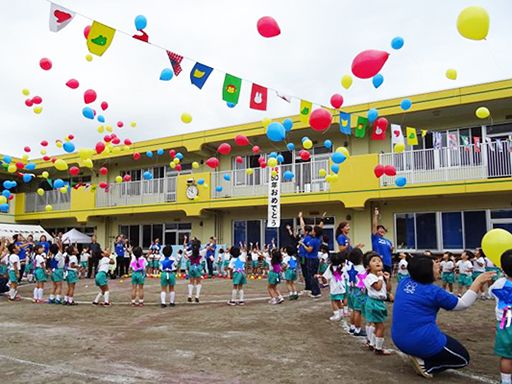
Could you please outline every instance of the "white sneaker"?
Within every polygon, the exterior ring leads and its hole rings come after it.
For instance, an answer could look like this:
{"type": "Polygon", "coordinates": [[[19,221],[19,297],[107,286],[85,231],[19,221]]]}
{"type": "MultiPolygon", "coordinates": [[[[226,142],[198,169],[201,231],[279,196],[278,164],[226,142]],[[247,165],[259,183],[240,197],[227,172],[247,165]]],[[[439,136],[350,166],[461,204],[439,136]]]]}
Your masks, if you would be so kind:
{"type": "Polygon", "coordinates": [[[424,362],[422,359],[412,356],[408,355],[409,359],[411,363],[417,374],[425,378],[429,378],[430,379],[434,377],[433,375],[427,372],[425,367],[424,362]]]}
{"type": "Polygon", "coordinates": [[[341,316],[338,315],[340,314],[336,314],[332,316],[328,319],[332,321],[337,321],[341,320],[341,316]]]}

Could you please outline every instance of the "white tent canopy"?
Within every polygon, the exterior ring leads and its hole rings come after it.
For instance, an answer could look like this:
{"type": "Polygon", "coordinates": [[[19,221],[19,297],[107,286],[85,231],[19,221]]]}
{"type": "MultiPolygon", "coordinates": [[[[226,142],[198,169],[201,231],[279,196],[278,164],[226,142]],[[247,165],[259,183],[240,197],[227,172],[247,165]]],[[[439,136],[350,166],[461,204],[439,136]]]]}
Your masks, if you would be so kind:
{"type": "Polygon", "coordinates": [[[77,230],[77,229],[74,228],[62,235],[62,242],[65,244],[74,244],[72,243],[86,244],[91,243],[92,239],[92,238],[84,234],[77,230]]]}
{"type": "Polygon", "coordinates": [[[21,234],[25,238],[32,233],[34,241],[38,241],[41,235],[45,235],[48,241],[52,241],[53,239],[48,232],[45,231],[41,226],[37,225],[28,225],[12,224],[8,224],[0,223],[0,237],[5,237],[11,239],[13,235],[17,234],[21,234]]]}

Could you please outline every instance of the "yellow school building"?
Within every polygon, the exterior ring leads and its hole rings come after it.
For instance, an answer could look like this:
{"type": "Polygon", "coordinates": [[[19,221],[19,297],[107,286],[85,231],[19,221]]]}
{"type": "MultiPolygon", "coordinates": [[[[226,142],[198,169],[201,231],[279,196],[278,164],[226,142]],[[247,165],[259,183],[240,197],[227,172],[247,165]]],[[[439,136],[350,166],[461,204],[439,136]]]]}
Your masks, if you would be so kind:
{"type": "MultiPolygon", "coordinates": [[[[412,102],[412,108],[405,113],[399,106],[403,97],[347,107],[343,111],[351,114],[353,123],[357,115],[366,116],[369,109],[374,108],[392,124],[400,125],[404,134],[407,127],[415,127],[419,144],[407,147],[403,153],[394,153],[389,126],[385,141],[370,140],[371,127],[363,138],[342,134],[337,117],[327,132],[315,132],[297,116],[289,116],[294,124],[285,141],[295,143],[295,151],[288,151],[285,142],[273,143],[267,139],[262,122],[258,122],[167,137],[135,143],[128,149],[93,156],[94,169],[82,167],[79,177],[72,177],[66,172],[58,172],[49,161],[37,160],[36,175],[47,169],[52,179],[60,178],[73,184],[81,182],[88,186],[69,190],[65,193],[49,188],[41,177],[28,184],[19,181],[9,214],[0,214],[0,221],[42,225],[50,233],[74,227],[88,234],[96,233],[101,244],[112,244],[116,234],[123,233],[135,243],[147,248],[155,237],[170,245],[181,245],[184,235],[192,234],[204,241],[215,235],[220,244],[234,244],[241,241],[267,243],[274,239],[281,244],[287,240],[286,225],[297,225],[297,213],[302,211],[307,224],[319,223],[321,214],[326,211],[325,230],[333,245],[335,227],[342,221],[350,222],[352,243],[363,243],[371,250],[371,217],[375,206],[381,210],[381,221],[389,230],[388,236],[397,249],[413,251],[430,250],[434,251],[472,249],[478,246],[484,233],[491,228],[501,227],[512,231],[512,79],[436,92],[407,96],[412,102]],[[274,151],[284,156],[280,171],[291,170],[295,177],[290,181],[281,180],[281,228],[267,228],[269,168],[261,169],[251,146],[241,147],[234,144],[234,136],[246,135],[252,144],[260,146],[262,157],[274,151]],[[320,169],[330,170],[332,152],[341,145],[348,149],[350,157],[341,164],[337,180],[328,183],[319,174],[320,169]],[[395,177],[373,175],[376,164],[395,166],[397,177],[404,176],[408,184],[402,188],[395,186],[395,177]],[[298,154],[304,135],[313,141],[310,161],[303,161],[298,154]],[[181,173],[169,166],[171,148],[184,155],[181,173]],[[480,105],[489,108],[492,118],[481,120],[474,115],[480,105]],[[227,157],[215,152],[222,142],[231,143],[233,150],[227,157]],[[213,155],[221,161],[219,167],[212,171],[204,162],[213,155]],[[132,177],[130,182],[116,183],[114,178],[128,174],[132,177]],[[144,181],[144,171],[152,172],[153,179],[144,181]],[[107,189],[93,188],[101,182],[109,183],[107,189]],[[326,138],[333,142],[332,150],[324,147],[326,138]],[[104,176],[98,172],[104,166],[110,171],[104,176]],[[36,193],[37,188],[47,189],[43,196],[36,193]],[[135,152],[141,153],[140,161],[132,159],[135,152]],[[197,170],[192,167],[192,161],[202,164],[197,170]],[[49,213],[44,209],[48,204],[54,208],[49,213]],[[164,155],[156,155],[159,149],[164,149],[164,155]],[[241,162],[234,161],[237,156],[243,157],[241,162]]],[[[58,155],[70,165],[80,166],[79,154],[58,155]]],[[[11,180],[12,175],[2,170],[0,180],[11,180]]]]}

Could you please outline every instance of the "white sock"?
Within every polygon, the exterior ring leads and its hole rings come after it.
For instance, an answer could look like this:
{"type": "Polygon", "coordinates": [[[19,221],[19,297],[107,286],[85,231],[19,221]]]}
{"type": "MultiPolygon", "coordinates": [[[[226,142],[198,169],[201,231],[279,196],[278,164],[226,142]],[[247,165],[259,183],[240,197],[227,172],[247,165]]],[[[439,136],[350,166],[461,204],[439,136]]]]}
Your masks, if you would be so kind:
{"type": "Polygon", "coordinates": [[[56,301],[60,301],[61,298],[60,295],[56,295],[56,301]]]}
{"type": "Polygon", "coordinates": [[[199,285],[196,285],[196,298],[199,298],[200,297],[200,293],[202,285],[201,284],[197,284],[199,285]]]}
{"type": "Polygon", "coordinates": [[[73,296],[69,296],[68,298],[68,302],[71,303],[75,302],[74,301],[74,300],[73,296]]]}
{"type": "Polygon", "coordinates": [[[344,307],[343,309],[343,313],[346,314],[350,313],[349,312],[349,311],[348,307],[344,307]]]}
{"type": "Polygon", "coordinates": [[[175,303],[175,291],[171,291],[169,295],[170,295],[170,303],[173,304],[175,303]]]}
{"type": "Polygon", "coordinates": [[[382,337],[375,337],[375,349],[379,350],[383,350],[384,340],[384,338],[382,337]]]}
{"type": "Polygon", "coordinates": [[[361,328],[359,327],[360,328],[355,327],[355,333],[357,333],[361,332],[361,328]]]}
{"type": "Polygon", "coordinates": [[[191,284],[188,284],[188,297],[192,297],[193,291],[193,287],[195,287],[191,284]]]}
{"type": "Polygon", "coordinates": [[[161,304],[165,304],[166,294],[166,292],[161,292],[160,295],[161,300],[161,304]]]}
{"type": "Polygon", "coordinates": [[[512,382],[512,374],[508,373],[501,373],[501,384],[511,384],[512,382]]]}
{"type": "Polygon", "coordinates": [[[12,299],[16,298],[15,297],[15,291],[16,293],[15,289],[11,288],[9,291],[9,297],[12,299]]]}
{"type": "Polygon", "coordinates": [[[374,329],[371,336],[370,345],[371,345],[375,347],[376,343],[376,337],[374,331],[375,333],[374,329]]]}
{"type": "Polygon", "coordinates": [[[55,298],[56,297],[52,294],[50,294],[49,298],[50,300],[54,300],[55,298]]]}
{"type": "MultiPolygon", "coordinates": [[[[102,295],[102,294],[103,293],[99,292],[96,297],[94,301],[94,303],[98,303],[102,295]]],[[[50,298],[51,300],[51,296],[50,294],[50,298]]]]}
{"type": "Polygon", "coordinates": [[[68,296],[66,296],[68,295],[64,296],[64,302],[68,302],[69,300],[68,296]]]}
{"type": "Polygon", "coordinates": [[[42,301],[44,294],[44,289],[42,288],[40,288],[39,293],[39,299],[41,299],[42,301]]]}
{"type": "Polygon", "coordinates": [[[338,316],[341,317],[342,317],[343,313],[343,309],[340,309],[336,312],[338,312],[338,316]]]}
{"type": "Polygon", "coordinates": [[[374,330],[375,328],[372,326],[367,326],[367,338],[368,340],[370,345],[374,346],[375,345],[374,334],[373,336],[374,330]]]}
{"type": "Polygon", "coordinates": [[[240,289],[239,291],[239,295],[240,301],[242,301],[243,303],[244,299],[244,293],[243,289],[240,289]]]}
{"type": "Polygon", "coordinates": [[[36,301],[38,298],[38,289],[40,288],[34,288],[33,293],[33,297],[36,301]]]}
{"type": "Polygon", "coordinates": [[[109,291],[106,291],[104,295],[104,301],[105,303],[109,303],[109,291]]]}
{"type": "Polygon", "coordinates": [[[234,290],[233,288],[232,293],[231,301],[235,301],[236,299],[237,294],[237,290],[235,288],[234,290]]]}
{"type": "Polygon", "coordinates": [[[352,323],[350,326],[350,330],[355,330],[356,329],[354,325],[352,323]]]}
{"type": "Polygon", "coordinates": [[[131,303],[134,304],[135,304],[135,299],[131,299],[131,303]]]}

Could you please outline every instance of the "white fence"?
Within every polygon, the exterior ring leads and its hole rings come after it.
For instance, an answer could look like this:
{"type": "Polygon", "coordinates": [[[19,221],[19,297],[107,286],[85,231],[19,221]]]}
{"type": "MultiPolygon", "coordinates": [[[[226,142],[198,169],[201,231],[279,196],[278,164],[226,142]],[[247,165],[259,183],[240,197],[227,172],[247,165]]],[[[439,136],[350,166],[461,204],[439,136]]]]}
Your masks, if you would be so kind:
{"type": "MultiPolygon", "coordinates": [[[[512,176],[512,143],[507,141],[482,144],[478,146],[472,145],[451,148],[431,149],[408,151],[399,154],[391,153],[380,154],[380,165],[392,165],[396,168],[397,176],[406,176],[408,184],[434,183],[446,181],[471,180],[512,176]]],[[[395,177],[381,176],[381,186],[394,185],[395,177]]]]}
{"type": "Polygon", "coordinates": [[[45,192],[43,196],[41,196],[36,193],[26,193],[25,198],[25,213],[41,212],[45,211],[45,207],[48,205],[52,205],[53,211],[66,210],[70,209],[70,197],[71,195],[69,190],[65,193],[60,192],[60,190],[50,190],[45,192]]]}

